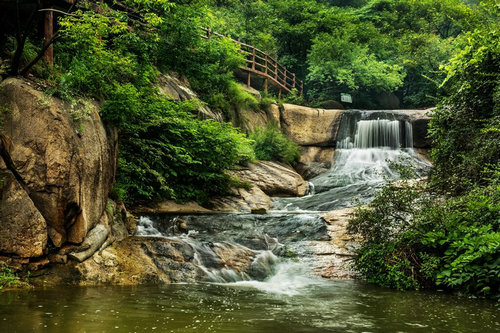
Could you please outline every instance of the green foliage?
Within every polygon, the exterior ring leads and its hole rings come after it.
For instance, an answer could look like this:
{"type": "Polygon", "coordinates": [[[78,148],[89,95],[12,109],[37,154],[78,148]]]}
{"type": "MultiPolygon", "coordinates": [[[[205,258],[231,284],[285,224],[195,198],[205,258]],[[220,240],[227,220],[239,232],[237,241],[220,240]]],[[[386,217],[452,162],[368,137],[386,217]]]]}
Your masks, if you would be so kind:
{"type": "Polygon", "coordinates": [[[214,13],[219,19],[213,22],[214,29],[227,33],[278,57],[280,62],[297,74],[299,78],[306,81],[306,94],[313,104],[327,100],[339,100],[339,92],[348,92],[354,95],[355,107],[380,107],[376,102],[381,92],[392,92],[398,96],[405,107],[435,106],[442,92],[438,87],[444,76],[438,68],[450,58],[457,46],[454,42],[457,36],[480,25],[486,14],[477,7],[468,6],[461,0],[361,0],[357,1],[329,0],[266,0],[242,0],[214,1],[212,6],[214,13]]]}
{"type": "Polygon", "coordinates": [[[300,157],[300,153],[298,145],[286,137],[276,126],[271,124],[263,128],[256,129],[255,132],[250,134],[250,139],[254,140],[254,148],[257,159],[262,160],[271,160],[286,163],[293,165],[297,163],[300,157]]]}
{"type": "Polygon", "coordinates": [[[357,209],[349,225],[349,232],[359,234],[363,237],[364,242],[355,261],[356,266],[368,281],[384,286],[401,289],[417,289],[423,287],[440,286],[467,294],[488,296],[496,298],[500,297],[500,186],[496,183],[484,188],[477,188],[469,194],[451,199],[443,200],[419,186],[399,185],[386,187],[368,207],[357,209]]]}
{"type": "Polygon", "coordinates": [[[15,288],[28,287],[29,285],[28,283],[24,281],[8,267],[4,265],[0,265],[0,290],[4,288],[15,288]]]}
{"type": "Polygon", "coordinates": [[[119,129],[120,149],[116,182],[113,195],[116,199],[130,202],[166,198],[182,201],[195,200],[202,202],[213,196],[225,194],[231,184],[231,178],[224,172],[238,164],[243,164],[255,159],[250,140],[230,125],[196,118],[200,102],[195,100],[182,102],[168,101],[161,95],[155,85],[158,73],[156,67],[166,70],[174,69],[190,78],[194,88],[206,95],[213,106],[218,97],[219,103],[257,105],[256,100],[243,92],[232,80],[232,72],[240,65],[241,58],[233,44],[223,40],[209,42],[197,37],[200,9],[195,6],[174,6],[168,1],[135,0],[126,2],[137,9],[143,24],[137,23],[137,17],[131,19],[126,12],[113,11],[106,8],[100,13],[93,10],[78,10],[71,16],[61,19],[61,33],[65,38],[58,45],[59,66],[56,70],[57,85],[54,92],[69,100],[74,107],[74,116],[78,122],[88,109],[75,98],[75,94],[97,98],[103,103],[100,112],[103,121],[119,129]]]}
{"type": "Polygon", "coordinates": [[[230,105],[239,109],[244,109],[259,110],[259,103],[255,97],[244,89],[242,86],[232,81],[229,86],[228,93],[229,101],[230,105]]]}
{"type": "Polygon", "coordinates": [[[139,199],[172,198],[178,200],[195,200],[202,202],[213,196],[227,193],[231,178],[222,171],[232,168],[236,163],[243,164],[254,159],[249,140],[229,124],[196,119],[188,110],[193,105],[189,103],[178,103],[158,99],[148,101],[138,108],[149,115],[149,120],[134,125],[130,124],[121,146],[121,156],[119,160],[119,172],[117,182],[118,191],[127,193],[126,200],[139,199]]]}
{"type": "Polygon", "coordinates": [[[487,21],[484,28],[464,36],[461,45],[461,50],[444,69],[447,76],[443,84],[450,94],[435,112],[430,125],[430,136],[433,141],[432,157],[436,164],[433,173],[433,183],[441,189],[454,193],[459,193],[464,191],[475,184],[484,184],[486,179],[490,174],[489,169],[484,167],[498,165],[500,158],[500,46],[500,23],[498,13],[498,7],[491,7],[492,22],[487,21]],[[495,14],[497,19],[492,19],[495,14]]]}
{"type": "Polygon", "coordinates": [[[402,85],[404,76],[401,66],[388,64],[378,60],[375,54],[369,52],[368,47],[360,45],[347,36],[345,30],[337,35],[322,34],[316,37],[309,56],[310,72],[307,80],[317,83],[311,93],[323,100],[333,96],[337,97],[342,92],[349,92],[355,94],[361,92],[375,93],[393,91],[402,85]]]}

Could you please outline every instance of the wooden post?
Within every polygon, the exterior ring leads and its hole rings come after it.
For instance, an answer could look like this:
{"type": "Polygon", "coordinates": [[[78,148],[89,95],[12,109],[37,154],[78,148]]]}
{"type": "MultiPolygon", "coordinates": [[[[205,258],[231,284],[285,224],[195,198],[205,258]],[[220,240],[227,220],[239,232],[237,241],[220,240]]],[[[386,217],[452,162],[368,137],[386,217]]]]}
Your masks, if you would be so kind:
{"type": "Polygon", "coordinates": [[[267,76],[268,72],[268,56],[266,52],[265,57],[265,73],[267,76]]]}
{"type": "Polygon", "coordinates": [[[279,91],[278,98],[281,99],[282,94],[282,90],[280,86],[279,91]]]}
{"type": "Polygon", "coordinates": [[[285,66],[284,73],[284,87],[287,88],[287,69],[285,66]]]}
{"type": "Polygon", "coordinates": [[[264,85],[264,90],[267,95],[268,92],[268,78],[265,78],[264,85]]]}
{"type": "Polygon", "coordinates": [[[296,76],[294,72],[293,75],[293,87],[291,88],[295,88],[296,86],[296,76]]]}
{"type": "Polygon", "coordinates": [[[255,47],[252,47],[252,69],[256,70],[255,69],[256,53],[256,51],[255,47]]]}
{"type": "Polygon", "coordinates": [[[249,71],[247,74],[247,87],[250,88],[251,86],[251,74],[249,71]]]}
{"type": "Polygon", "coordinates": [[[275,79],[278,83],[279,82],[278,79],[278,64],[276,60],[275,63],[275,79]]]}
{"type": "MultiPolygon", "coordinates": [[[[52,40],[53,36],[53,12],[51,11],[46,11],[45,15],[44,24],[44,47],[52,40]]],[[[53,66],[53,45],[50,45],[47,49],[44,54],[44,58],[45,62],[51,66],[53,66]]]]}

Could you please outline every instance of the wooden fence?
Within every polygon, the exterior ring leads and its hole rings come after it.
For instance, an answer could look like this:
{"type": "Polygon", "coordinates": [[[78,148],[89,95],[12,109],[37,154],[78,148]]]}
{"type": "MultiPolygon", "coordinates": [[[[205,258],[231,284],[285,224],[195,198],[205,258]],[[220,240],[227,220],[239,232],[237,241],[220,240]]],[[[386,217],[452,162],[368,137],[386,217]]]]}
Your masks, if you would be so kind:
{"type": "Polygon", "coordinates": [[[201,27],[202,32],[201,37],[209,40],[212,36],[229,39],[239,45],[240,51],[244,56],[246,64],[240,68],[247,73],[247,86],[251,87],[251,75],[254,74],[264,78],[264,90],[267,91],[270,83],[275,85],[278,88],[280,97],[282,90],[289,93],[295,88],[299,94],[303,95],[303,82],[297,78],[295,74],[280,64],[279,64],[277,60],[266,53],[253,46],[231,38],[213,31],[209,28],[205,28],[201,27]]]}

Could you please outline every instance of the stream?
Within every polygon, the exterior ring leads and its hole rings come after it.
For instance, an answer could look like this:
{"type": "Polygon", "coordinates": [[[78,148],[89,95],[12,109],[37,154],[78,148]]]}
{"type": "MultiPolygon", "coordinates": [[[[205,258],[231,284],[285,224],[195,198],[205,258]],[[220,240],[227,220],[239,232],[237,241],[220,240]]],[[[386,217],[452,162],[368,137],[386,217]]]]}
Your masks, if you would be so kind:
{"type": "Polygon", "coordinates": [[[330,171],[310,180],[309,194],[301,198],[274,198],[272,212],[262,215],[243,213],[193,214],[189,215],[157,214],[141,217],[137,231],[138,236],[170,238],[188,244],[194,253],[194,261],[202,277],[199,283],[162,286],[71,288],[5,292],[0,295],[0,332],[141,332],[148,331],[171,332],[490,332],[500,331],[500,309],[495,303],[450,295],[440,292],[401,292],[379,288],[357,281],[329,280],[318,276],[318,254],[314,247],[328,242],[332,239],[323,217],[327,212],[369,202],[376,191],[389,181],[399,179],[398,169],[403,166],[412,170],[417,178],[426,176],[431,166],[419,157],[413,149],[411,125],[402,116],[382,111],[350,111],[344,113],[337,140],[334,164],[330,171]],[[179,229],[179,225],[187,225],[189,231],[179,229]]]}

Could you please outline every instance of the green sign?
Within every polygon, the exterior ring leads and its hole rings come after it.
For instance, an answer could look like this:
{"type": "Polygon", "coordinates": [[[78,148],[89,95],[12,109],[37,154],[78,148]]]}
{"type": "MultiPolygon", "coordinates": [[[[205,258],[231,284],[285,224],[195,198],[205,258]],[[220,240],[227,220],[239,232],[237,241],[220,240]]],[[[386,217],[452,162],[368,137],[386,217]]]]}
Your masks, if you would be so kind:
{"type": "Polygon", "coordinates": [[[352,103],[352,96],[349,94],[345,93],[341,93],[341,102],[350,103],[352,103]]]}

